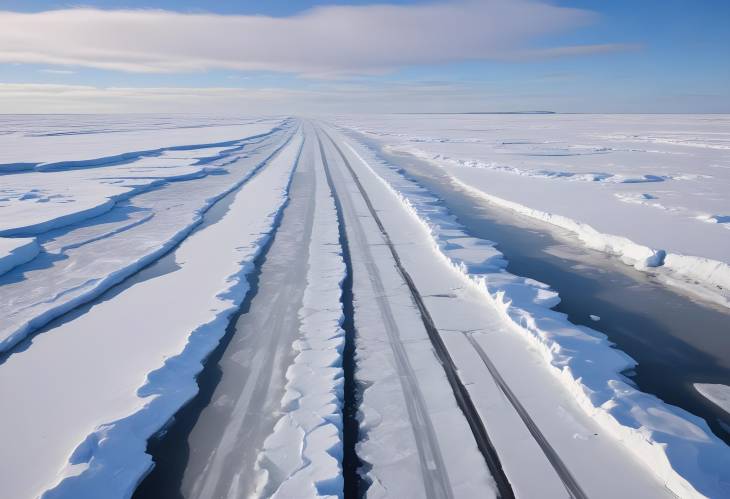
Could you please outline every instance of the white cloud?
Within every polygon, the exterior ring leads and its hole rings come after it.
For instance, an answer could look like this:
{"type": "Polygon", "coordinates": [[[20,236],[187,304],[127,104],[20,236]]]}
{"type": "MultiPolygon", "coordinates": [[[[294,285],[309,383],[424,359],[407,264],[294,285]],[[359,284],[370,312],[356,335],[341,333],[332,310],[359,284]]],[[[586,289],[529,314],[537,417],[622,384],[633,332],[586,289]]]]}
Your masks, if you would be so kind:
{"type": "Polygon", "coordinates": [[[75,74],[75,71],[70,70],[58,69],[51,69],[45,68],[38,70],[41,72],[50,74],[65,75],[75,74]]]}
{"type": "Polygon", "coordinates": [[[217,69],[277,71],[328,77],[346,74],[373,74],[404,66],[469,60],[516,59],[611,50],[622,47],[613,45],[565,47],[536,47],[535,43],[542,36],[563,32],[593,22],[595,15],[588,11],[527,0],[459,0],[451,2],[403,6],[387,5],[318,7],[290,17],[278,17],[178,13],[160,10],[101,10],[84,8],[28,13],[0,12],[0,62],[81,66],[132,72],[181,72],[217,69]]]}

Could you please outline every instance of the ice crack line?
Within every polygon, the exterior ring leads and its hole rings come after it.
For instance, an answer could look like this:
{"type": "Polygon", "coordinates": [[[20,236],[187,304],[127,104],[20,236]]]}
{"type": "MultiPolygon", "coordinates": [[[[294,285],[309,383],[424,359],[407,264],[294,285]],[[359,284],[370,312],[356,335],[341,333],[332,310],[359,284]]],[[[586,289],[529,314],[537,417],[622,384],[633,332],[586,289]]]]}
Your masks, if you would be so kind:
{"type": "Polygon", "coordinates": [[[354,498],[364,496],[367,484],[358,472],[358,468],[363,464],[356,454],[356,446],[359,439],[359,423],[357,415],[360,399],[359,390],[354,375],[356,366],[355,355],[355,338],[353,290],[352,264],[348,240],[344,225],[344,216],[339,198],[336,194],[334,184],[326,161],[324,149],[320,140],[319,147],[328,186],[334,200],[338,223],[339,243],[346,270],[344,279],[341,285],[342,292],[341,296],[342,310],[344,316],[341,326],[345,333],[345,343],[343,354],[344,391],[343,396],[343,452],[342,465],[344,484],[344,498],[354,498]]]}

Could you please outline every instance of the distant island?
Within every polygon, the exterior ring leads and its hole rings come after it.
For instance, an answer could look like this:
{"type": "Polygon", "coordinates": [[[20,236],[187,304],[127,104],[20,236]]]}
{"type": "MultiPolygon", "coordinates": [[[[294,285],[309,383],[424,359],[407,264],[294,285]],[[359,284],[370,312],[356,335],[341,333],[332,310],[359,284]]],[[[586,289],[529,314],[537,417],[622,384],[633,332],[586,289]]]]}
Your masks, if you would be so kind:
{"type": "Polygon", "coordinates": [[[460,112],[421,112],[399,113],[393,113],[395,114],[416,115],[427,114],[450,115],[541,115],[558,114],[553,111],[539,111],[482,111],[460,112]]]}

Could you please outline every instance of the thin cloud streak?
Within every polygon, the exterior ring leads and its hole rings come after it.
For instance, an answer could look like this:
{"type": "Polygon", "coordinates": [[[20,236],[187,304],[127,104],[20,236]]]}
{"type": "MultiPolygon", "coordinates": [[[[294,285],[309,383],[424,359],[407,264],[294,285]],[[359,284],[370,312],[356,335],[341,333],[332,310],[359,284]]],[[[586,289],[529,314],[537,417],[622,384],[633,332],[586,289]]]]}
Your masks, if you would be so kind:
{"type": "MultiPolygon", "coordinates": [[[[449,82],[411,81],[369,85],[337,83],[319,83],[300,88],[267,87],[263,88],[221,87],[204,88],[188,87],[97,87],[89,85],[74,85],[27,83],[0,83],[0,113],[199,113],[285,115],[297,114],[308,115],[355,113],[450,112],[483,111],[548,110],[567,112],[585,112],[586,99],[598,103],[590,112],[636,112],[636,106],[630,103],[621,108],[616,108],[615,104],[599,102],[598,95],[578,95],[561,85],[545,85],[542,93],[529,88],[520,89],[499,87],[490,88],[479,82],[449,82]]],[[[644,105],[641,112],[687,112],[701,106],[702,112],[718,112],[716,100],[708,100],[708,96],[675,96],[670,102],[662,98],[651,101],[648,95],[642,98],[644,105]]]]}
{"type": "Polygon", "coordinates": [[[180,13],[161,10],[104,10],[80,8],[31,13],[0,12],[0,62],[89,67],[127,72],[150,73],[194,72],[215,69],[286,72],[311,77],[378,74],[406,66],[476,60],[515,60],[591,53],[624,49],[623,45],[593,45],[562,47],[535,46],[540,38],[588,25],[596,19],[595,14],[586,10],[562,7],[530,0],[460,0],[452,2],[404,6],[386,5],[318,7],[290,17],[280,17],[180,13]]]}
{"type": "Polygon", "coordinates": [[[407,85],[399,84],[366,87],[356,84],[326,84],[304,89],[281,88],[277,87],[263,88],[216,87],[208,88],[186,87],[110,87],[104,88],[87,85],[23,83],[0,83],[0,112],[9,113],[24,112],[59,113],[112,112],[184,112],[294,113],[337,113],[347,110],[357,112],[393,112],[422,110],[424,103],[441,103],[442,107],[429,107],[429,110],[444,111],[480,102],[489,96],[487,91],[466,85],[445,85],[428,83],[407,85]]]}

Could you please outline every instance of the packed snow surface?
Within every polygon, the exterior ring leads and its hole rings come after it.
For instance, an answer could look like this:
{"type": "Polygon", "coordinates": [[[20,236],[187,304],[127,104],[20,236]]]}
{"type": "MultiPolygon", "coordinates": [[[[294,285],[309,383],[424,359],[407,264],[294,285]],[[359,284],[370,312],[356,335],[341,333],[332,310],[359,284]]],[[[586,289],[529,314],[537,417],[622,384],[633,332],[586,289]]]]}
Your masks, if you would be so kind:
{"type": "Polygon", "coordinates": [[[341,117],[337,121],[340,125],[360,132],[396,153],[408,153],[441,166],[462,187],[475,191],[494,203],[572,231],[586,246],[620,256],[626,263],[641,269],[663,266],[673,283],[694,284],[695,290],[724,304],[730,303],[730,117],[719,115],[557,115],[395,115],[371,117],[341,117]]]}

